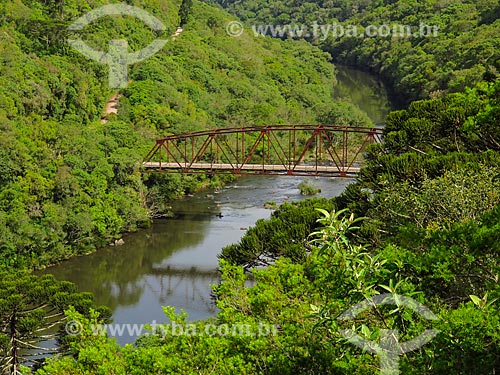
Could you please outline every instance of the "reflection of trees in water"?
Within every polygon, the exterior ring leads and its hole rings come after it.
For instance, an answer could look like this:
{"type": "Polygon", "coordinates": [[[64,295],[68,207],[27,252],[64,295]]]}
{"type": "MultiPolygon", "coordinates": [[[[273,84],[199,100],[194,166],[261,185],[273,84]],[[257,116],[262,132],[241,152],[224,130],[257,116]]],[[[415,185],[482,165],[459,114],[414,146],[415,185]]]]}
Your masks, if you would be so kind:
{"type": "Polygon", "coordinates": [[[52,273],[59,279],[71,281],[77,284],[82,291],[89,291],[94,293],[97,303],[106,305],[114,311],[118,305],[123,306],[132,305],[138,302],[146,287],[142,276],[155,273],[154,266],[179,251],[200,244],[206,236],[208,217],[215,215],[216,207],[210,207],[204,212],[185,212],[182,220],[165,220],[157,222],[152,228],[126,237],[124,246],[104,248],[91,255],[71,259],[51,268],[46,269],[42,273],[52,273]]]}
{"type": "Polygon", "coordinates": [[[156,286],[152,285],[145,279],[146,283],[157,299],[162,305],[169,305],[169,298],[177,295],[181,295],[185,297],[185,307],[194,302],[197,304],[203,303],[207,311],[215,314],[216,308],[211,297],[209,290],[210,285],[218,283],[220,279],[220,273],[216,270],[204,270],[196,267],[182,268],[168,266],[154,268],[152,274],[155,278],[156,282],[156,286]]]}
{"type": "Polygon", "coordinates": [[[341,66],[337,66],[337,84],[334,88],[335,97],[346,99],[357,105],[361,109],[377,124],[384,121],[387,114],[395,107],[395,103],[391,103],[391,99],[387,89],[381,80],[376,77],[364,72],[346,67],[341,66]]]}

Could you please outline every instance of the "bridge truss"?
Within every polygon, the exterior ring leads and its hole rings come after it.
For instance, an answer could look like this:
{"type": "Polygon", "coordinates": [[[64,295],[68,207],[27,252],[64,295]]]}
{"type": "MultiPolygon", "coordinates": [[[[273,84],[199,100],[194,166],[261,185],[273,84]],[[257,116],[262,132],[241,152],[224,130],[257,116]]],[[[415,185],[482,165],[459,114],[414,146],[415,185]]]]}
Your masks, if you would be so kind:
{"type": "Polygon", "coordinates": [[[363,151],[368,144],[381,141],[382,129],[327,125],[270,125],[219,129],[167,136],[157,141],[142,163],[144,171],[153,172],[223,174],[294,175],[306,175],[340,177],[353,177],[360,171],[363,151]]]}

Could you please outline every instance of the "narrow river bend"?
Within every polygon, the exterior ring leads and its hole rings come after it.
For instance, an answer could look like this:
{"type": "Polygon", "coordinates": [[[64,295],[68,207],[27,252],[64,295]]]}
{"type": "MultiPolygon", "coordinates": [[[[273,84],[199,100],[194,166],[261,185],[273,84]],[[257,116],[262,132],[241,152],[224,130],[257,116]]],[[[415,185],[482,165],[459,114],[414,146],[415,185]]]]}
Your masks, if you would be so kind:
{"type": "MultiPolygon", "coordinates": [[[[266,201],[279,203],[304,199],[297,186],[306,178],[298,177],[253,176],[245,177],[217,192],[200,193],[173,203],[174,218],[156,221],[152,228],[124,237],[125,245],[101,249],[93,254],[68,260],[45,270],[60,279],[74,282],[80,290],[92,292],[95,296],[97,304],[106,305],[112,309],[115,324],[148,324],[166,321],[162,306],[170,305],[188,312],[190,321],[212,316],[217,312],[211,297],[211,284],[216,284],[219,280],[217,255],[222,247],[239,241],[245,230],[261,218],[269,218],[271,211],[263,207],[266,201]]],[[[344,67],[337,67],[338,84],[335,90],[335,96],[348,98],[365,110],[375,124],[380,125],[391,106],[387,92],[382,82],[371,75],[344,67]]],[[[308,178],[312,183],[323,191],[316,196],[331,197],[339,195],[351,180],[338,178],[308,178]]],[[[126,333],[116,338],[119,344],[133,343],[138,335],[126,333]]]]}

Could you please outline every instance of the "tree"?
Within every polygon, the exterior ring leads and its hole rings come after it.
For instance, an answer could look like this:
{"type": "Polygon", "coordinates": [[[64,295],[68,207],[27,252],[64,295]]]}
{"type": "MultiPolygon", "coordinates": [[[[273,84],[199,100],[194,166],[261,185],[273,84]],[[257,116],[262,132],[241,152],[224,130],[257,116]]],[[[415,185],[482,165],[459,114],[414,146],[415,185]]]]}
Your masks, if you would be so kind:
{"type": "MultiPolygon", "coordinates": [[[[72,305],[83,314],[87,314],[94,303],[92,293],[78,293],[75,285],[69,282],[56,280],[52,275],[37,276],[23,272],[10,272],[2,271],[0,275],[0,374],[20,374],[20,368],[23,363],[35,361],[40,361],[39,357],[65,349],[65,345],[60,345],[59,348],[46,347],[55,340],[62,344],[66,333],[62,329],[56,330],[66,319],[63,311],[72,305]]],[[[101,316],[110,316],[106,308],[100,308],[101,316]]]]}
{"type": "Polygon", "coordinates": [[[181,27],[185,25],[188,21],[188,19],[191,13],[192,4],[192,0],[183,0],[180,7],[179,13],[180,21],[180,25],[181,27]]]}

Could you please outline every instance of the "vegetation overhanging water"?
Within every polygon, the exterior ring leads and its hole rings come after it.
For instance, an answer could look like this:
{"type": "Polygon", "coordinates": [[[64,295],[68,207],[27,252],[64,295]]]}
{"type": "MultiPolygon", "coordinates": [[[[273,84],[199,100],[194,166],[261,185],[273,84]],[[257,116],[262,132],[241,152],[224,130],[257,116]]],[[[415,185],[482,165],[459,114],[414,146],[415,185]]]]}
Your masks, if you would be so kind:
{"type": "MultiPolygon", "coordinates": [[[[127,323],[144,324],[163,321],[165,317],[161,307],[167,305],[186,310],[191,321],[213,316],[217,311],[211,298],[211,285],[217,283],[219,279],[217,255],[223,247],[237,242],[248,227],[253,226],[258,219],[268,218],[271,211],[263,206],[268,201],[280,204],[286,201],[296,201],[307,197],[301,196],[297,185],[306,178],[285,177],[243,177],[220,191],[208,191],[173,202],[171,207],[176,216],[170,219],[156,220],[152,228],[125,237],[125,245],[117,247],[107,247],[87,256],[73,258],[43,271],[61,279],[73,282],[83,291],[90,291],[95,295],[96,303],[112,308],[114,322],[118,324],[127,323]]],[[[394,106],[390,101],[387,89],[379,79],[367,73],[341,66],[337,68],[339,80],[334,90],[336,98],[351,101],[360,106],[369,115],[373,122],[379,125],[394,106]]],[[[317,178],[308,180],[322,191],[318,196],[331,197],[339,195],[350,181],[346,179],[317,178]]],[[[137,337],[126,334],[116,338],[122,344],[134,342],[137,337]]]]}

